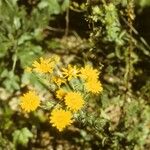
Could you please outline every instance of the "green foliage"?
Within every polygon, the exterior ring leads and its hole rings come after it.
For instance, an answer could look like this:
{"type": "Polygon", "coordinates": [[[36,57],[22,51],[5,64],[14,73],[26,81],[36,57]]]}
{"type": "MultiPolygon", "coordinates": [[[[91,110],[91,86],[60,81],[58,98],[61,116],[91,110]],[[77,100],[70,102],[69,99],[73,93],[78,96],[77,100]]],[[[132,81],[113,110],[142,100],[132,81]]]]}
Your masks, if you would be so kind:
{"type": "Polygon", "coordinates": [[[5,79],[3,83],[3,85],[9,92],[13,92],[13,90],[19,90],[20,89],[19,82],[19,77],[16,75],[11,71],[9,72],[8,70],[4,70],[4,72],[2,72],[1,77],[2,78],[4,78],[5,79]]]}
{"type": "Polygon", "coordinates": [[[29,139],[33,137],[33,134],[29,131],[31,130],[29,130],[25,127],[25,128],[20,129],[22,130],[15,130],[15,132],[13,134],[13,142],[15,145],[20,144],[26,146],[27,146],[29,139]]]}
{"type": "Polygon", "coordinates": [[[49,14],[58,14],[66,10],[69,6],[69,0],[64,0],[60,6],[59,2],[56,0],[45,0],[41,1],[38,5],[38,7],[39,9],[44,11],[47,10],[49,14]]]}
{"type": "Polygon", "coordinates": [[[150,0],[138,0],[137,2],[141,7],[145,7],[150,6],[150,0]]]}
{"type": "MultiPolygon", "coordinates": [[[[121,26],[119,20],[118,14],[117,12],[117,8],[112,3],[108,5],[103,6],[105,7],[103,8],[101,8],[97,6],[93,7],[93,14],[92,19],[97,23],[99,21],[101,21],[104,26],[106,31],[106,36],[105,34],[106,39],[104,39],[104,40],[112,42],[114,41],[115,42],[120,42],[121,44],[121,41],[119,41],[119,36],[121,32],[121,28],[120,28],[121,26]]],[[[104,33],[103,30],[102,33],[104,33]]]]}

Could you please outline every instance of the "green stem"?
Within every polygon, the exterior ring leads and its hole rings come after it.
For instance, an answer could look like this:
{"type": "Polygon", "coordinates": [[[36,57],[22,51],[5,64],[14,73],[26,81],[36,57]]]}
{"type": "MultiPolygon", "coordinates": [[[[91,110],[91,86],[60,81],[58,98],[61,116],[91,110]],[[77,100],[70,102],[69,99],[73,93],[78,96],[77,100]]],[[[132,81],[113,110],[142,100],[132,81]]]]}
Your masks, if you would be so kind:
{"type": "Polygon", "coordinates": [[[17,42],[15,42],[13,49],[15,51],[14,56],[12,68],[12,72],[14,73],[17,61],[17,53],[18,51],[17,46],[17,42]]]}

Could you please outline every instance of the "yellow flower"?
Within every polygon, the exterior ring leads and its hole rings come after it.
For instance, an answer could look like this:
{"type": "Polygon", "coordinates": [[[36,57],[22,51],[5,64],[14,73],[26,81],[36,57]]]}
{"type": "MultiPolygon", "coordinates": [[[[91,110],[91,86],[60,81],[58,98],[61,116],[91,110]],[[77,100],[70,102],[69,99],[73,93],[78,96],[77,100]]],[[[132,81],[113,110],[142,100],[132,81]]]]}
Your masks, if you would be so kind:
{"type": "Polygon", "coordinates": [[[68,65],[67,69],[63,68],[62,69],[62,73],[66,79],[67,78],[69,80],[73,79],[71,78],[76,78],[78,75],[79,71],[76,66],[73,66],[73,67],[70,65],[68,65]]]}
{"type": "Polygon", "coordinates": [[[68,106],[71,110],[76,111],[80,109],[83,107],[84,101],[80,93],[76,92],[70,92],[66,94],[65,99],[65,103],[67,106],[67,108],[68,106]]]}
{"type": "Polygon", "coordinates": [[[103,89],[101,84],[100,81],[96,80],[90,80],[86,82],[85,85],[86,88],[88,92],[91,92],[95,94],[102,92],[103,89]]]}
{"type": "Polygon", "coordinates": [[[87,65],[83,68],[81,68],[80,72],[80,74],[81,72],[80,77],[86,80],[94,80],[98,79],[99,73],[97,69],[93,69],[90,65],[87,65]]]}
{"type": "Polygon", "coordinates": [[[56,91],[56,96],[59,100],[63,100],[63,99],[66,94],[66,92],[62,89],[60,89],[56,91]]]}
{"type": "Polygon", "coordinates": [[[33,111],[37,109],[37,108],[40,104],[40,99],[39,98],[34,91],[30,91],[28,92],[22,96],[21,95],[21,99],[20,97],[21,101],[20,105],[23,110],[27,112],[33,111]]]}
{"type": "Polygon", "coordinates": [[[30,67],[26,67],[25,70],[25,72],[31,73],[32,72],[32,68],[30,67]]]}
{"type": "Polygon", "coordinates": [[[62,109],[54,109],[51,114],[50,119],[50,124],[51,122],[52,126],[56,127],[59,131],[62,131],[65,127],[69,125],[73,122],[72,117],[72,115],[70,111],[66,111],[62,109]]]}
{"type": "Polygon", "coordinates": [[[56,77],[56,76],[52,78],[52,81],[59,87],[64,83],[66,82],[65,79],[64,79],[60,77],[56,77]]]}
{"type": "Polygon", "coordinates": [[[54,61],[51,61],[51,59],[43,59],[41,56],[40,61],[41,62],[34,61],[33,66],[35,70],[36,71],[40,73],[49,73],[47,72],[52,73],[55,65],[54,61]]]}

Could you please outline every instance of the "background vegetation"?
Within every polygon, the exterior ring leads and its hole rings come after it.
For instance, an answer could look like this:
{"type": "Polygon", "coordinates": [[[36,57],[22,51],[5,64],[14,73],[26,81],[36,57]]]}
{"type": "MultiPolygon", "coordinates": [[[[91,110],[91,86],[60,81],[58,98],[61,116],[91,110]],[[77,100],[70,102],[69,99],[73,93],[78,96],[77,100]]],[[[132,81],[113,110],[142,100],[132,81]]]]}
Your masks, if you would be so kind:
{"type": "MultiPolygon", "coordinates": [[[[4,150],[23,149],[43,150],[56,149],[87,149],[130,150],[150,150],[150,45],[150,22],[149,18],[150,10],[150,0],[81,0],[22,0],[2,0],[0,3],[0,123],[0,149],[4,150]],[[63,67],[69,63],[79,65],[90,62],[101,71],[100,79],[101,79],[104,91],[100,96],[90,99],[88,103],[88,108],[74,124],[61,133],[51,127],[47,120],[47,111],[39,110],[30,114],[23,114],[20,109],[19,104],[19,97],[29,88],[29,78],[35,86],[40,87],[41,83],[34,77],[24,71],[26,67],[31,65],[34,59],[38,58],[45,55],[50,55],[55,54],[60,55],[63,67]]],[[[45,97],[44,89],[40,94],[45,97]]]]}

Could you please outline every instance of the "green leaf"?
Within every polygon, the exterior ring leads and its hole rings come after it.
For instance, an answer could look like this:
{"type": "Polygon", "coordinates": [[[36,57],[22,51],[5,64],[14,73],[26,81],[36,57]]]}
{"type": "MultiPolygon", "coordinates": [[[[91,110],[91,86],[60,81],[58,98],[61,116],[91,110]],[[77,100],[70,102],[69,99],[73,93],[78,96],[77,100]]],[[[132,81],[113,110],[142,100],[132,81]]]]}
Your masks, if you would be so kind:
{"type": "Polygon", "coordinates": [[[1,44],[0,49],[0,58],[2,58],[7,55],[8,51],[7,51],[11,44],[10,42],[0,42],[0,46],[1,44]]]}
{"type": "Polygon", "coordinates": [[[61,10],[64,11],[69,7],[69,0],[64,0],[64,1],[61,7],[61,10]]]}
{"type": "Polygon", "coordinates": [[[20,144],[24,146],[27,146],[29,139],[33,137],[32,131],[31,133],[30,130],[27,128],[25,127],[20,130],[16,130],[13,134],[13,142],[15,145],[20,144]]]}
{"type": "Polygon", "coordinates": [[[34,45],[30,42],[26,42],[26,43],[22,45],[18,48],[18,52],[17,54],[19,59],[21,63],[21,65],[24,69],[26,66],[32,65],[31,64],[35,58],[42,54],[42,50],[41,46],[37,45],[34,45]]]}
{"type": "Polygon", "coordinates": [[[12,4],[15,5],[16,5],[18,0],[11,0],[12,4]]]}
{"type": "Polygon", "coordinates": [[[18,17],[14,17],[14,24],[16,29],[19,29],[21,27],[20,18],[18,17]]]}
{"type": "Polygon", "coordinates": [[[4,78],[4,82],[3,80],[2,84],[6,89],[7,90],[10,92],[13,92],[15,90],[19,90],[20,88],[19,81],[19,77],[16,75],[11,71],[10,72],[6,70],[4,70],[1,75],[2,78],[4,78]]]}
{"type": "Polygon", "coordinates": [[[32,36],[30,34],[26,33],[25,33],[21,36],[20,37],[18,40],[18,45],[20,45],[27,41],[31,40],[32,38],[32,36]]]}
{"type": "Polygon", "coordinates": [[[60,6],[57,0],[43,0],[38,4],[38,8],[41,9],[39,10],[46,9],[47,7],[49,14],[59,14],[61,10],[60,7],[60,6]]]}
{"type": "Polygon", "coordinates": [[[146,7],[150,6],[150,0],[137,0],[140,2],[138,2],[141,7],[145,7],[148,6],[146,7]]]}

